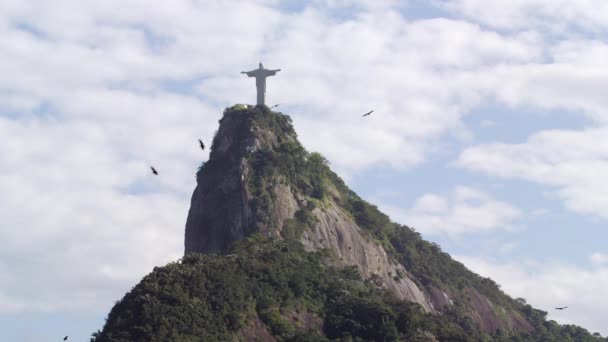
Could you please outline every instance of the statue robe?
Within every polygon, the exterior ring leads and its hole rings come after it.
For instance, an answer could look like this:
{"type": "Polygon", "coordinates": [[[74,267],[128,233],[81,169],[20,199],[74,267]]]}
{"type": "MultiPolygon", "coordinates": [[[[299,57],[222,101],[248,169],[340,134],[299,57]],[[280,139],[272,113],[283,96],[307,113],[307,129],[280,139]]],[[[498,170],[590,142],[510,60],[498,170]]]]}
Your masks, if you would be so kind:
{"type": "Polygon", "coordinates": [[[274,76],[279,70],[272,70],[260,68],[245,73],[249,77],[256,77],[257,99],[257,105],[265,105],[266,82],[266,78],[270,76],[274,76]]]}

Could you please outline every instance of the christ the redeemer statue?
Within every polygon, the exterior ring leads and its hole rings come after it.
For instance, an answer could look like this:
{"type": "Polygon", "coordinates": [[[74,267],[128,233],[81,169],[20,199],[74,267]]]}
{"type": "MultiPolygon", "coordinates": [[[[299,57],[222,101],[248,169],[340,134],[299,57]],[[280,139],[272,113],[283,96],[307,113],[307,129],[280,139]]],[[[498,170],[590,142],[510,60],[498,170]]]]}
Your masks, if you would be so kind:
{"type": "Polygon", "coordinates": [[[245,74],[248,76],[256,78],[257,98],[257,105],[265,105],[266,82],[266,78],[274,75],[279,71],[281,71],[281,69],[272,70],[264,69],[263,64],[259,62],[259,68],[251,71],[245,72],[245,71],[240,73],[245,74]]]}

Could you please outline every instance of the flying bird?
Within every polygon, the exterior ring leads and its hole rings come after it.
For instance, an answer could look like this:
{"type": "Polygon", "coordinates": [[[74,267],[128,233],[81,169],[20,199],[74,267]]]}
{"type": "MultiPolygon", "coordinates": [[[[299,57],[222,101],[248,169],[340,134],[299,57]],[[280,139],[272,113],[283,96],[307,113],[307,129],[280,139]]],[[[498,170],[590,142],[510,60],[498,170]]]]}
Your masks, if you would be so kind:
{"type": "Polygon", "coordinates": [[[156,169],[152,166],[150,166],[150,168],[151,170],[154,175],[158,175],[158,173],[156,169]]]}
{"type": "Polygon", "coordinates": [[[563,306],[565,307],[557,307],[554,309],[559,310],[563,310],[569,307],[567,306],[563,306]]]}
{"type": "Polygon", "coordinates": [[[271,106],[270,109],[274,108],[279,106],[281,104],[278,104],[271,106]]]}
{"type": "Polygon", "coordinates": [[[362,115],[363,117],[368,116],[375,111],[373,110],[370,111],[362,115]]]}
{"type": "Polygon", "coordinates": [[[200,146],[203,151],[205,148],[205,146],[202,140],[200,139],[198,139],[199,143],[200,146]]]}
{"type": "Polygon", "coordinates": [[[68,338],[68,336],[65,336],[63,339],[65,342],[68,338]]]}

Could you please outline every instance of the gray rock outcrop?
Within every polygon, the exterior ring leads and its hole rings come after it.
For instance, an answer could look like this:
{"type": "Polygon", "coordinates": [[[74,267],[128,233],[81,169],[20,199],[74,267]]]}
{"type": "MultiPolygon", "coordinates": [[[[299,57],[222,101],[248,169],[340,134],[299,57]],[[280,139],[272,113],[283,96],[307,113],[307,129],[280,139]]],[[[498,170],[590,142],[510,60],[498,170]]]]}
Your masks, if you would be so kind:
{"type": "Polygon", "coordinates": [[[295,167],[305,165],[308,154],[295,154],[290,150],[303,151],[288,117],[272,112],[265,106],[248,106],[238,105],[226,110],[214,139],[209,160],[202,166],[197,175],[197,185],[193,194],[186,224],[185,253],[220,253],[228,251],[232,244],[256,232],[277,239],[284,237],[283,230],[287,223],[294,221],[299,212],[306,211],[311,219],[298,234],[299,238],[305,249],[310,251],[329,250],[338,266],[355,266],[363,277],[389,290],[399,298],[420,304],[426,312],[440,314],[449,310],[458,301],[471,309],[469,317],[485,331],[530,329],[530,324],[517,314],[494,304],[486,297],[475,289],[454,290],[440,285],[422,286],[421,281],[408,270],[406,265],[395,260],[371,233],[361,227],[351,213],[342,206],[344,190],[339,192],[334,184],[325,184],[326,194],[316,199],[308,189],[313,188],[313,176],[295,167]],[[291,164],[286,166],[286,160],[291,160],[291,164]],[[303,158],[294,162],[293,158],[303,158]]]}

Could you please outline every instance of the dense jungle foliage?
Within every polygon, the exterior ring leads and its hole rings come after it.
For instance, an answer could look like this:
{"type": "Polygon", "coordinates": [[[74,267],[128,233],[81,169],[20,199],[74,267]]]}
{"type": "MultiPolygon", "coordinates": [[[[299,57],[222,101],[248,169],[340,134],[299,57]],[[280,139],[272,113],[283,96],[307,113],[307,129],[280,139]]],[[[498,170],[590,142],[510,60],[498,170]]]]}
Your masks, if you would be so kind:
{"type": "Polygon", "coordinates": [[[226,256],[192,254],[179,261],[156,269],[114,306],[103,331],[95,334],[93,341],[229,341],[238,339],[240,331],[252,320],[259,318],[279,341],[351,341],[424,341],[429,339],[428,331],[442,340],[463,341],[482,338],[482,334],[476,329],[465,330],[441,316],[425,314],[418,305],[397,300],[388,293],[376,287],[372,282],[363,280],[354,268],[338,270],[328,265],[324,253],[306,253],[300,244],[289,240],[273,241],[259,235],[254,235],[235,246],[234,250],[226,256]],[[288,319],[288,312],[304,312],[318,319],[318,323],[305,332],[288,319]]]}
{"type": "MultiPolygon", "coordinates": [[[[358,197],[329,167],[327,160],[317,153],[309,153],[298,142],[289,117],[261,107],[237,110],[244,115],[249,115],[258,129],[273,132],[278,144],[272,149],[260,149],[247,156],[252,170],[247,189],[253,196],[254,213],[261,222],[269,221],[268,210],[272,203],[271,184],[282,180],[308,199],[308,206],[299,210],[295,218],[286,222],[281,231],[283,241],[274,240],[255,234],[236,244],[231,252],[225,255],[188,255],[178,262],[156,268],[114,306],[102,331],[93,334],[91,341],[104,342],[151,341],[229,341],[248,340],[253,328],[253,335],[265,336],[270,334],[280,341],[562,341],[593,341],[604,340],[577,326],[563,326],[546,319],[547,313],[533,308],[522,299],[515,300],[506,295],[495,282],[474,273],[442,251],[438,245],[426,241],[412,228],[394,223],[375,206],[358,197]],[[375,284],[374,279],[362,279],[355,268],[337,269],[330,265],[331,253],[307,253],[298,241],[303,231],[315,222],[311,210],[330,199],[349,212],[360,227],[385,248],[392,259],[401,263],[414,275],[420,287],[429,290],[435,287],[449,290],[455,299],[465,288],[474,288],[493,302],[524,317],[535,328],[530,332],[514,334],[497,330],[492,336],[482,333],[467,315],[468,309],[464,303],[456,301],[451,309],[440,315],[426,314],[418,304],[398,300],[375,284]]],[[[207,163],[199,170],[197,178],[209,171],[207,163]]]]}
{"type": "Polygon", "coordinates": [[[492,337],[482,333],[465,319],[451,314],[435,315],[424,313],[420,305],[395,299],[390,293],[377,287],[372,281],[362,279],[355,268],[337,269],[328,265],[327,254],[306,252],[299,243],[288,239],[277,242],[256,233],[237,245],[228,255],[206,255],[194,254],[186,256],[180,261],[156,268],[113,307],[103,330],[94,334],[90,341],[105,342],[172,341],[231,341],[244,340],[243,332],[252,321],[259,320],[278,341],[539,341],[598,341],[585,330],[574,326],[560,326],[540,318],[537,331],[519,336],[497,335],[492,337]],[[300,317],[314,317],[313,324],[306,329],[293,317],[300,317]]]}

